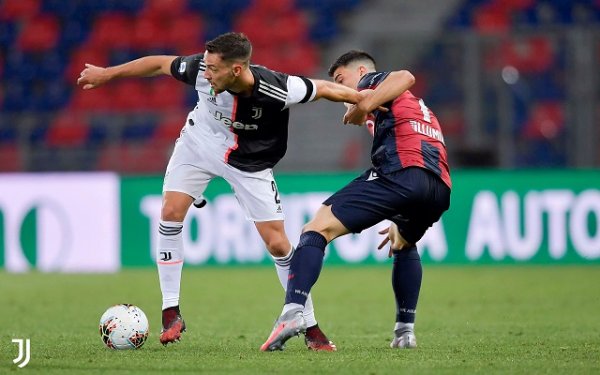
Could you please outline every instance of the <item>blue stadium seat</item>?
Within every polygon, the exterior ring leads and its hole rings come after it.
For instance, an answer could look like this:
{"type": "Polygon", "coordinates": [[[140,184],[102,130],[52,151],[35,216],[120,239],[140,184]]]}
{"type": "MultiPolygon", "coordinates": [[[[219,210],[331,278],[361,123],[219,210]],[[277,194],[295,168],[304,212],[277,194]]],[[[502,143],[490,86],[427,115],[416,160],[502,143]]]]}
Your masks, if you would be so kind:
{"type": "MultiPolygon", "coordinates": [[[[13,112],[18,112],[25,111],[28,107],[28,86],[21,81],[14,78],[10,78],[5,81],[5,88],[4,99],[2,105],[3,111],[8,113],[13,112]]],[[[7,75],[7,77],[13,77],[8,75],[7,75]]]]}
{"type": "Polygon", "coordinates": [[[123,128],[121,135],[122,143],[137,142],[142,142],[151,138],[157,126],[157,121],[153,117],[145,116],[134,116],[130,123],[126,124],[123,128]]]}

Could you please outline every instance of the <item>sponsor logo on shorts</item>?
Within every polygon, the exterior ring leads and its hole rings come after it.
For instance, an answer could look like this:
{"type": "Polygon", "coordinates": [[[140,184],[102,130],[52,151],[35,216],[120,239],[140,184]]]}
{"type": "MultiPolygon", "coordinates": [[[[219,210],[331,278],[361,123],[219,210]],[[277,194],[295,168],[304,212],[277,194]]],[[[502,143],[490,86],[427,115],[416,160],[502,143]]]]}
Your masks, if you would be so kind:
{"type": "Polygon", "coordinates": [[[376,179],[380,177],[378,175],[377,172],[373,171],[371,171],[369,176],[366,181],[371,181],[376,179]]]}

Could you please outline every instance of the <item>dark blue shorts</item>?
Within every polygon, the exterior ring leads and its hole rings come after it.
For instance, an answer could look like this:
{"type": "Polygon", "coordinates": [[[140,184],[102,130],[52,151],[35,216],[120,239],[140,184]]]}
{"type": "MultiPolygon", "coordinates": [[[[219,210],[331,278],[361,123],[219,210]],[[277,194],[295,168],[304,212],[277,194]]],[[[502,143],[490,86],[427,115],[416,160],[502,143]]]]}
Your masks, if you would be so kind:
{"type": "Polygon", "coordinates": [[[448,210],[450,203],[450,189],[438,176],[424,169],[416,167],[411,167],[385,175],[380,175],[373,169],[368,170],[327,199],[323,204],[331,206],[333,213],[342,224],[353,233],[358,233],[384,220],[389,220],[397,224],[402,235],[408,242],[415,243],[423,236],[427,229],[439,219],[444,211],[448,210]]]}

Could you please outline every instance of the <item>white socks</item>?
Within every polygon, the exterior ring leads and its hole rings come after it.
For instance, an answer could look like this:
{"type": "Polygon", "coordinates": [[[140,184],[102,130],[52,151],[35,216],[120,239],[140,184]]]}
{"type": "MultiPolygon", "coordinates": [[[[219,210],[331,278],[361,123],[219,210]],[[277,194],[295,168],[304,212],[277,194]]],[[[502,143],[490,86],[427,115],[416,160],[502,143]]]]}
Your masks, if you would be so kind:
{"type": "MultiPolygon", "coordinates": [[[[275,263],[275,266],[279,280],[285,291],[287,291],[287,285],[290,266],[291,259],[295,250],[292,246],[291,250],[286,256],[282,257],[272,257],[275,263]]],[[[315,317],[313,304],[311,294],[309,294],[303,311],[303,315],[307,324],[307,327],[311,327],[317,324],[316,318],[315,317]]],[[[301,307],[301,304],[295,307],[301,307]]],[[[286,312],[285,310],[282,314],[286,312]]]]}
{"type": "Polygon", "coordinates": [[[414,332],[414,323],[410,323],[396,322],[395,324],[394,331],[396,335],[397,336],[398,336],[403,333],[408,332],[414,332]]]}
{"type": "Polygon", "coordinates": [[[160,221],[159,224],[159,231],[158,246],[156,254],[156,258],[163,301],[162,304],[162,309],[179,305],[180,285],[184,257],[182,235],[183,222],[160,221]]]}

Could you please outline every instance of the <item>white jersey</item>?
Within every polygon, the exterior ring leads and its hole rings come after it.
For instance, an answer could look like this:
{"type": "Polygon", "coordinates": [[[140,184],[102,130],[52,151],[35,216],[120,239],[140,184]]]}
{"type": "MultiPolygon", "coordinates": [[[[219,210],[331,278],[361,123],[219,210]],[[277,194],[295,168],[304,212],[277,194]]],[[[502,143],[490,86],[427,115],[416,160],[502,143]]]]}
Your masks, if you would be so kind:
{"type": "Polygon", "coordinates": [[[289,107],[294,104],[307,102],[315,98],[316,90],[314,83],[306,78],[273,71],[261,66],[251,65],[250,70],[254,76],[255,82],[252,93],[249,97],[240,96],[227,91],[215,95],[209,83],[203,76],[206,66],[201,53],[195,55],[178,57],[172,62],[171,73],[176,79],[194,86],[198,94],[198,101],[196,106],[190,113],[184,130],[200,145],[210,144],[215,147],[215,152],[222,153],[222,157],[225,162],[243,171],[258,171],[273,167],[284,155],[287,149],[289,114],[289,107]]]}

